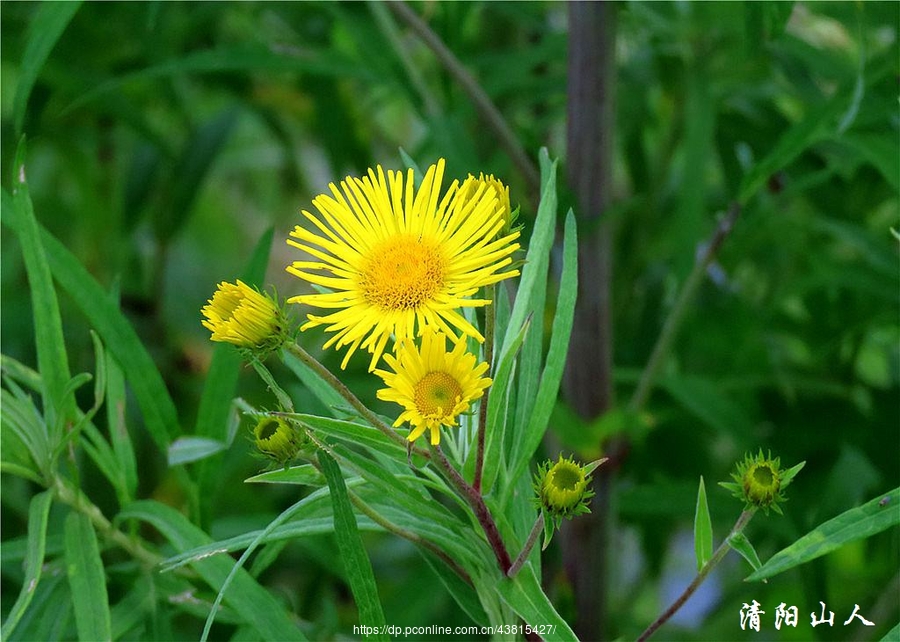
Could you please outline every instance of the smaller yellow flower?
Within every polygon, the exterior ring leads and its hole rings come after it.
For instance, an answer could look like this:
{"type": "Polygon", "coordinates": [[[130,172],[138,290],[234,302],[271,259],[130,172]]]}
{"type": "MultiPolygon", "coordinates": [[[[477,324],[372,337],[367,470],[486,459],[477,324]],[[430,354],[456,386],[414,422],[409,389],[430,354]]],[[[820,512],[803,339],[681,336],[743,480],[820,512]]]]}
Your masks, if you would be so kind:
{"type": "Polygon", "coordinates": [[[379,399],[394,402],[404,407],[404,411],[394,423],[395,428],[408,420],[412,427],[407,439],[412,442],[429,429],[432,445],[440,444],[440,426],[456,426],[458,416],[467,410],[472,402],[480,398],[492,380],[481,376],[488,370],[488,364],[483,362],[476,365],[476,356],[466,352],[466,340],[464,335],[456,341],[452,352],[446,352],[446,335],[427,326],[421,338],[421,350],[409,339],[402,341],[395,356],[387,354],[383,358],[394,371],[375,370],[375,374],[382,378],[387,387],[376,392],[379,399]]]}
{"type": "Polygon", "coordinates": [[[238,280],[236,284],[225,282],[220,283],[212,298],[201,310],[204,317],[202,324],[212,332],[211,341],[227,342],[243,348],[259,351],[268,352],[275,349],[285,341],[288,325],[286,318],[273,299],[238,280]]]}

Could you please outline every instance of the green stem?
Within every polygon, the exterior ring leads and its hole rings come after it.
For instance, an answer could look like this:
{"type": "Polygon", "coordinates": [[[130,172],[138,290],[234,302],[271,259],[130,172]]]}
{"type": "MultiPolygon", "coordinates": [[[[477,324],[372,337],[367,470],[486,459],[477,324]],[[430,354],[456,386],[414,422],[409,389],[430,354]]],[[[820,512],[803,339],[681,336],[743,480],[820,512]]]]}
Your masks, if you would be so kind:
{"type": "Polygon", "coordinates": [[[517,574],[528,558],[540,534],[544,528],[544,514],[541,510],[530,532],[525,544],[516,559],[507,573],[507,576],[511,578],[517,574]]]}
{"type": "Polygon", "coordinates": [[[511,558],[503,542],[496,524],[481,495],[474,487],[468,484],[454,467],[449,462],[439,446],[433,446],[432,449],[436,456],[432,458],[446,475],[450,481],[468,502],[473,510],[475,516],[485,533],[489,544],[494,552],[501,570],[505,575],[512,566],[511,558]]]}
{"type": "Polygon", "coordinates": [[[61,477],[54,477],[53,488],[58,499],[89,518],[99,534],[124,550],[134,558],[150,569],[162,563],[163,558],[142,546],[139,541],[133,539],[114,527],[97,506],[82,492],[69,486],[61,477]]]}
{"type": "Polygon", "coordinates": [[[729,541],[731,537],[743,531],[755,513],[755,508],[743,511],[728,536],[723,541],[706,564],[702,567],[692,582],[667,610],[660,615],[641,635],[636,642],[644,642],[661,626],[673,616],[698,588],[717,564],[722,560],[731,548],[729,541]]]}
{"type": "Polygon", "coordinates": [[[390,439],[406,448],[411,448],[412,452],[430,460],[430,453],[426,450],[413,446],[383,421],[354,395],[351,390],[317,360],[296,343],[285,343],[285,349],[295,356],[318,375],[346,400],[355,410],[373,426],[390,439]]]}
{"type": "Polygon", "coordinates": [[[706,246],[702,256],[695,263],[665,322],[646,366],[643,371],[638,384],[629,402],[629,410],[638,411],[644,406],[660,369],[671,347],[689,304],[693,299],[704,277],[707,268],[714,258],[733,227],[740,212],[740,205],[734,201],[725,217],[720,222],[706,246]]]}
{"type": "MultiPolygon", "coordinates": [[[[486,435],[487,413],[490,387],[486,388],[480,401],[477,433],[476,460],[473,486],[476,492],[481,493],[486,435]]],[[[490,285],[489,290],[491,302],[485,309],[484,359],[489,365],[489,372],[493,375],[493,349],[495,326],[495,300],[497,293],[496,285],[490,285]]]]}

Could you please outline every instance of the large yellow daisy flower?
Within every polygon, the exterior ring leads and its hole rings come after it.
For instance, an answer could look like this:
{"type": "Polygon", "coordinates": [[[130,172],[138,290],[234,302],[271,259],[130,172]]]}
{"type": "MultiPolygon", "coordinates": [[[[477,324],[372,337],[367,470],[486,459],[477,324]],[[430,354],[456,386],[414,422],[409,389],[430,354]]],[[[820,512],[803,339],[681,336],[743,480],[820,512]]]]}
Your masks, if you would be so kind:
{"type": "Polygon", "coordinates": [[[440,194],[444,167],[443,158],[427,170],[417,191],[413,186],[413,172],[383,171],[380,165],[363,178],[347,177],[338,188],[331,183],[331,195],[321,194],[312,201],[319,215],[301,212],[316,230],[296,226],[287,242],[310,255],[313,260],[296,260],[286,270],[293,275],[331,291],[291,297],[288,301],[334,311],[323,315],[310,314],[301,330],[325,324],[326,331],[335,333],[324,346],[349,347],[341,368],[357,348],[367,349],[372,355],[369,370],[373,370],[392,335],[396,342],[413,337],[428,324],[455,338],[459,333],[484,341],[479,331],[460,314],[459,308],[485,306],[490,300],[470,298],[479,288],[519,274],[517,270],[500,271],[512,262],[510,256],[518,247],[518,232],[499,236],[506,220],[496,192],[484,183],[475,190],[460,190],[458,180],[452,183],[442,198],[440,194]]]}
{"type": "Polygon", "coordinates": [[[456,342],[452,352],[446,352],[446,336],[430,327],[425,329],[421,341],[421,352],[411,340],[405,340],[400,344],[396,356],[387,353],[384,358],[394,372],[377,369],[374,373],[382,378],[387,387],[377,392],[378,399],[392,401],[404,407],[404,411],[394,423],[395,428],[408,420],[413,427],[408,436],[409,441],[413,441],[429,429],[431,444],[440,444],[440,426],[456,426],[458,416],[467,410],[472,402],[480,398],[492,380],[481,376],[488,370],[488,364],[483,362],[476,365],[476,356],[466,352],[466,338],[462,335],[456,342]]]}

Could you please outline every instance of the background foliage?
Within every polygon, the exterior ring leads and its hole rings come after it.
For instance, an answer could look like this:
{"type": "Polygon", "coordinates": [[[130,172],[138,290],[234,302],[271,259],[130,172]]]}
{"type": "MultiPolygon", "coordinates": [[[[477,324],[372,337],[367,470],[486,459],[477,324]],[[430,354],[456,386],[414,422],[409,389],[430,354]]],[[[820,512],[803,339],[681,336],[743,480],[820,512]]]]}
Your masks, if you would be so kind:
{"type": "MultiPolygon", "coordinates": [[[[466,97],[428,50],[380,3],[9,3],[2,4],[2,306],[2,354],[39,371],[64,406],[67,377],[52,382],[37,352],[32,302],[48,295],[25,277],[26,232],[9,227],[18,136],[28,135],[27,179],[36,218],[69,252],[44,240],[49,268],[56,281],[69,372],[91,372],[107,400],[77,443],[68,478],[117,526],[163,556],[174,554],[166,523],[191,547],[261,528],[299,496],[293,487],[244,484],[260,468],[242,435],[212,462],[168,466],[165,445],[183,433],[225,438],[227,409],[204,407],[201,398],[215,352],[198,314],[217,283],[254,270],[286,296],[298,289],[282,270],[292,257],[283,240],[302,208],[332,180],[379,162],[399,168],[398,146],[423,165],[446,156],[450,176],[490,171],[508,181],[529,233],[538,202],[466,97]],[[124,364],[95,349],[90,329],[116,337],[124,364]],[[275,228],[266,279],[250,258],[275,228]],[[164,386],[173,401],[149,408],[138,398],[164,386]]],[[[822,522],[900,485],[900,385],[898,247],[888,228],[898,228],[898,5],[894,3],[626,3],[618,6],[617,83],[613,305],[616,397],[627,400],[698,250],[729,203],[738,199],[744,208],[693,304],[637,428],[627,424],[631,448],[615,484],[615,549],[610,608],[611,633],[634,638],[680,590],[694,572],[690,534],[698,476],[705,476],[716,537],[725,533],[740,509],[712,480],[724,480],[744,451],[769,448],[787,464],[808,461],[790,489],[784,517],[756,517],[747,532],[763,560],[822,522]]],[[[228,560],[211,560],[198,577],[148,573],[135,552],[122,550],[73,511],[51,504],[39,485],[11,472],[36,465],[10,435],[12,425],[30,425],[14,388],[37,376],[4,359],[2,612],[6,621],[30,572],[28,534],[47,531],[43,577],[14,635],[18,639],[70,638],[108,629],[116,639],[197,638],[228,560]],[[65,569],[81,560],[85,592],[105,573],[108,597],[71,590],[65,569]],[[94,614],[87,605],[103,598],[111,612],[94,614]]],[[[565,162],[567,11],[563,3],[426,3],[413,5],[495,101],[527,151],[546,145],[565,162]]],[[[770,614],[782,600],[801,609],[797,630],[765,628],[769,639],[845,639],[848,628],[810,628],[808,615],[824,601],[842,623],[857,603],[875,629],[855,628],[850,634],[877,640],[899,620],[898,532],[895,528],[760,584],[743,584],[748,568],[734,555],[662,634],[672,639],[733,639],[741,603],[757,599],[770,614]]],[[[263,626],[275,638],[287,606],[313,638],[350,633],[357,616],[330,533],[267,548],[242,578],[248,598],[219,617],[212,636],[254,639],[263,626]]],[[[364,534],[388,624],[464,624],[470,621],[411,547],[394,537],[364,534]]],[[[624,429],[614,418],[584,424],[559,400],[548,445],[591,458],[603,438],[624,429]]],[[[558,610],[571,622],[573,603],[555,543],[545,558],[544,583],[558,610]]],[[[362,357],[345,374],[346,383],[382,412],[362,357]]],[[[245,368],[238,393],[257,406],[271,403],[269,394],[245,368]]],[[[298,385],[290,390],[298,409],[326,411],[298,385]]],[[[92,382],[73,395],[79,409],[91,409],[97,396],[92,382]]],[[[302,336],[308,350],[318,350],[320,336],[302,336]]],[[[337,369],[336,354],[323,354],[327,366],[337,369]]],[[[63,345],[50,335],[41,345],[63,345]]]]}

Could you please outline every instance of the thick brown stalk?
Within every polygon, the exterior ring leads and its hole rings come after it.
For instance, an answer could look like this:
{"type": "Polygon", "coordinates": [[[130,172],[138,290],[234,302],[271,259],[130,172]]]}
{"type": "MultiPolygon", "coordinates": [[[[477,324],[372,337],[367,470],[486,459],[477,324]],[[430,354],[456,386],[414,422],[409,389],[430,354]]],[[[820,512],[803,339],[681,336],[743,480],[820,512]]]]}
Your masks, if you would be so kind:
{"type": "MultiPolygon", "coordinates": [[[[576,211],[579,217],[579,292],[564,381],[564,392],[573,409],[585,420],[594,419],[612,406],[612,329],[610,305],[611,275],[611,226],[603,216],[611,202],[613,152],[615,65],[614,53],[616,4],[609,2],[572,2],[568,4],[569,32],[567,151],[567,179],[576,201],[576,211]]],[[[609,492],[616,467],[614,457],[611,465],[603,467],[594,478],[595,497],[592,504],[592,514],[574,522],[565,532],[564,562],[576,595],[577,617],[574,629],[581,639],[599,640],[607,638],[605,620],[607,604],[608,532],[610,525],[609,492]]]]}

